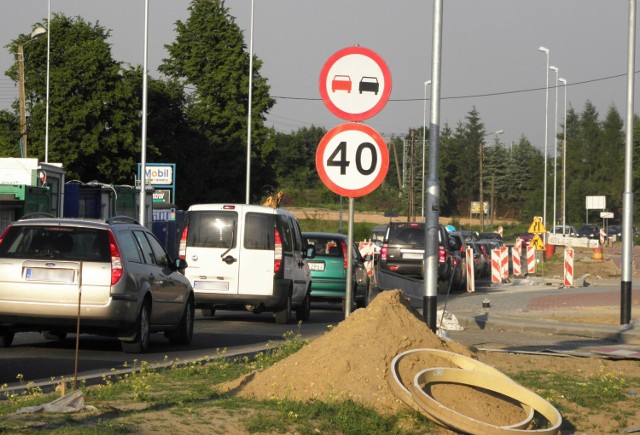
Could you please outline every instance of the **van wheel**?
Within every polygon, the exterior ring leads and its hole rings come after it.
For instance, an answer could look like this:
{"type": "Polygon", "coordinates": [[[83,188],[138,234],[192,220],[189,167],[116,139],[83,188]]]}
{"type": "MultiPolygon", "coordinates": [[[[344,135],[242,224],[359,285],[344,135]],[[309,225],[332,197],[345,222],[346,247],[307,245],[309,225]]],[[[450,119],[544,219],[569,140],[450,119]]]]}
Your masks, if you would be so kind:
{"type": "Polygon", "coordinates": [[[11,346],[14,338],[14,332],[10,331],[1,331],[0,329],[0,347],[7,348],[11,346]]]}
{"type": "Polygon", "coordinates": [[[124,352],[129,353],[143,353],[149,348],[150,334],[150,320],[149,305],[148,303],[144,303],[139,314],[136,324],[136,338],[132,341],[121,341],[121,347],[124,352]]]}
{"type": "Polygon", "coordinates": [[[65,339],[67,335],[67,333],[62,331],[43,331],[42,335],[46,340],[55,341],[61,341],[65,339]]]}
{"type": "Polygon", "coordinates": [[[169,342],[174,345],[188,345],[191,343],[193,334],[194,318],[195,308],[194,310],[193,300],[189,298],[185,307],[185,310],[179,325],[178,329],[168,334],[169,342]]]}
{"type": "Polygon", "coordinates": [[[291,317],[291,296],[287,296],[286,306],[283,310],[275,312],[274,315],[276,324],[286,324],[290,323],[291,317]]]}
{"type": "Polygon", "coordinates": [[[300,322],[301,321],[307,321],[310,319],[311,305],[310,298],[310,294],[308,291],[301,305],[296,310],[296,321],[300,322]]]}

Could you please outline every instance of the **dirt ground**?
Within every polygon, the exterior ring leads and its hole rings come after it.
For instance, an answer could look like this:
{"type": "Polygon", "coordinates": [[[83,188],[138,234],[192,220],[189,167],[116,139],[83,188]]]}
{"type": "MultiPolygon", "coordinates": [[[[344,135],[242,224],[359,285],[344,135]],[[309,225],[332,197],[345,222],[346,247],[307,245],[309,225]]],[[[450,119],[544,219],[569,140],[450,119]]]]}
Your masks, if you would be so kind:
{"type": "MultiPolygon", "coordinates": [[[[397,394],[390,379],[390,365],[395,356],[404,351],[424,348],[444,351],[443,355],[420,354],[401,360],[396,371],[405,388],[410,389],[413,378],[418,371],[435,367],[455,368],[461,365],[444,356],[454,354],[469,357],[500,371],[511,375],[532,370],[577,374],[586,378],[604,373],[640,377],[640,364],[636,361],[614,361],[592,358],[563,357],[523,355],[489,352],[475,352],[458,343],[440,339],[427,328],[420,316],[406,301],[400,291],[387,291],[376,297],[366,309],[358,310],[322,337],[315,340],[300,351],[268,369],[247,376],[222,386],[223,391],[241,396],[265,399],[321,400],[326,401],[349,399],[359,402],[382,413],[394,413],[406,408],[407,404],[397,394]]],[[[494,425],[509,425],[524,420],[525,414],[521,407],[511,402],[465,385],[436,385],[431,388],[432,397],[441,403],[467,416],[494,425]]],[[[565,413],[575,427],[590,433],[604,433],[622,428],[615,428],[611,413],[604,410],[597,414],[590,410],[579,409],[567,401],[565,413]]],[[[628,411],[636,424],[640,424],[640,406],[631,399],[616,408],[615,412],[628,411]]],[[[451,433],[443,428],[441,433],[451,433]]]]}

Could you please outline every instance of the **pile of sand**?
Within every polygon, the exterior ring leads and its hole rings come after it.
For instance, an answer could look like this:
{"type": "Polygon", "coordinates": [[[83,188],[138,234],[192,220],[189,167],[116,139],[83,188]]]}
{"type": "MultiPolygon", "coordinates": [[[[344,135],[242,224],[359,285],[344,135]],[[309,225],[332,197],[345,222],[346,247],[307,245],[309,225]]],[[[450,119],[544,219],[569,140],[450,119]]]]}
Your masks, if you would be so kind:
{"type": "MultiPolygon", "coordinates": [[[[327,402],[338,400],[350,399],[382,413],[394,413],[406,406],[390,389],[386,378],[392,359],[402,351],[418,348],[432,348],[471,356],[472,352],[466,347],[454,342],[441,339],[429,329],[419,314],[411,306],[399,290],[380,293],[366,309],[359,309],[325,335],[315,340],[295,354],[264,370],[246,376],[223,386],[223,390],[245,397],[254,397],[260,399],[287,399],[301,401],[317,399],[327,402]]],[[[449,364],[439,362],[431,365],[449,367],[449,364]]],[[[429,363],[422,359],[420,368],[429,363]]]]}

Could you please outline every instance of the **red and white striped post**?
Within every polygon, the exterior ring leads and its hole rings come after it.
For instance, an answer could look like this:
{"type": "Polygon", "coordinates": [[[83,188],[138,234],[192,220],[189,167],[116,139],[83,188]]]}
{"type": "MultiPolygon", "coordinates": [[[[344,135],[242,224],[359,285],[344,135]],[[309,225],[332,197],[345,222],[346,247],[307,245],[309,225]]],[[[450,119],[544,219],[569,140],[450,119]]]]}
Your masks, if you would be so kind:
{"type": "Polygon", "coordinates": [[[466,248],[466,256],[467,278],[467,292],[474,292],[475,290],[474,257],[473,248],[466,248]]]}
{"type": "Polygon", "coordinates": [[[517,238],[515,246],[511,247],[512,268],[514,276],[522,276],[521,267],[521,245],[520,247],[521,240],[517,238]]]}
{"type": "Polygon", "coordinates": [[[492,249],[491,252],[491,283],[502,283],[502,277],[500,257],[501,249],[492,249]]]}
{"type": "Polygon", "coordinates": [[[574,287],[574,250],[570,247],[566,247],[564,251],[564,287],[574,287]]]}
{"type": "Polygon", "coordinates": [[[536,272],[536,268],[535,247],[528,245],[527,244],[526,251],[527,269],[528,273],[534,273],[536,272]]]}
{"type": "Polygon", "coordinates": [[[500,246],[500,257],[501,275],[503,279],[503,280],[507,280],[509,276],[509,258],[508,249],[506,246],[502,246],[501,248],[500,246]]]}

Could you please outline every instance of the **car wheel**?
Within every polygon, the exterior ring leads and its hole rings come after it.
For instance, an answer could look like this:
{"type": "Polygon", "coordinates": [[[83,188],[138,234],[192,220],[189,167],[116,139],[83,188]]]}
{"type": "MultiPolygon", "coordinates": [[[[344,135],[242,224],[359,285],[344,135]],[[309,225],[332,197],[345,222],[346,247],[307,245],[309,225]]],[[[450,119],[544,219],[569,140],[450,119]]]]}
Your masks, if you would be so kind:
{"type": "Polygon", "coordinates": [[[192,342],[194,323],[194,315],[195,311],[193,301],[190,297],[186,305],[181,321],[177,330],[171,332],[168,336],[170,343],[174,345],[188,345],[192,342]]]}
{"type": "Polygon", "coordinates": [[[144,303],[139,314],[136,325],[136,338],[132,341],[121,341],[122,350],[127,353],[143,353],[149,348],[150,334],[150,320],[149,305],[148,303],[144,303]]]}
{"type": "Polygon", "coordinates": [[[296,321],[300,322],[301,321],[308,321],[310,318],[311,307],[310,296],[310,292],[307,292],[305,297],[301,305],[296,310],[296,321]]]}
{"type": "Polygon", "coordinates": [[[364,308],[368,305],[370,296],[370,280],[367,280],[367,284],[365,288],[364,294],[360,297],[356,298],[356,307],[359,308],[364,308]]]}
{"type": "Polygon", "coordinates": [[[286,303],[286,307],[282,310],[275,312],[274,315],[276,324],[286,324],[290,323],[291,317],[291,296],[288,296],[287,299],[286,303]]]}
{"type": "Polygon", "coordinates": [[[0,347],[7,348],[11,346],[14,338],[15,333],[10,331],[6,331],[2,332],[0,330],[0,347]]]}
{"type": "Polygon", "coordinates": [[[55,341],[61,341],[65,339],[67,335],[67,333],[66,332],[58,331],[43,331],[42,335],[46,340],[55,341]]]}

